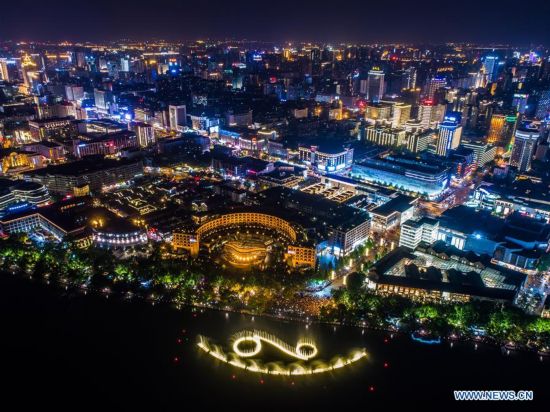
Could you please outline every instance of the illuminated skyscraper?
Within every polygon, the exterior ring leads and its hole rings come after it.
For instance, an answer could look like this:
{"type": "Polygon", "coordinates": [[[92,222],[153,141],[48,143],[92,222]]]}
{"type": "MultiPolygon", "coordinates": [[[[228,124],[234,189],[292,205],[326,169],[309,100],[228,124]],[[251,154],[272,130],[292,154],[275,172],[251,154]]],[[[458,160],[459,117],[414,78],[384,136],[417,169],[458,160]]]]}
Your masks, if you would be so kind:
{"type": "Polygon", "coordinates": [[[449,150],[457,148],[460,144],[460,141],[462,133],[462,125],[461,127],[459,119],[453,116],[445,116],[445,121],[439,125],[439,135],[438,140],[437,149],[436,153],[441,156],[447,156],[449,150]]]}
{"type": "Polygon", "coordinates": [[[372,102],[379,102],[382,98],[384,94],[384,72],[378,68],[374,68],[368,72],[367,85],[366,94],[366,98],[372,102]]]}
{"type": "Polygon", "coordinates": [[[492,144],[496,144],[500,143],[502,134],[504,128],[506,116],[502,114],[493,114],[491,117],[489,129],[487,137],[487,142],[492,144]]]}
{"type": "Polygon", "coordinates": [[[8,69],[8,63],[7,59],[3,58],[0,58],[0,80],[3,80],[9,82],[10,80],[10,75],[8,69]]]}
{"type": "Polygon", "coordinates": [[[420,126],[424,128],[429,128],[434,127],[444,119],[445,113],[445,105],[437,105],[431,100],[424,100],[419,107],[418,118],[420,121],[420,126]]]}
{"type": "Polygon", "coordinates": [[[499,64],[498,60],[499,60],[498,56],[492,55],[488,55],[484,58],[483,63],[483,70],[487,77],[488,82],[493,82],[497,79],[498,73],[498,64],[499,64]]]}
{"type": "Polygon", "coordinates": [[[520,93],[515,93],[513,97],[512,105],[518,113],[523,114],[524,114],[527,108],[528,108],[527,104],[529,96],[528,94],[520,93]]]}
{"type": "Polygon", "coordinates": [[[130,61],[128,56],[127,56],[120,58],[120,71],[125,72],[129,72],[130,70],[130,61]]]}
{"type": "Polygon", "coordinates": [[[171,130],[177,130],[178,126],[182,127],[186,125],[186,105],[169,105],[169,125],[171,130]]]}
{"type": "Polygon", "coordinates": [[[416,68],[414,67],[410,67],[404,71],[402,79],[402,88],[405,89],[414,89],[416,86],[416,68]]]}
{"type": "Polygon", "coordinates": [[[487,139],[487,143],[495,145],[501,149],[497,151],[501,154],[506,151],[504,148],[509,145],[513,137],[515,131],[517,118],[516,116],[512,116],[501,114],[492,114],[487,139]]]}
{"type": "Polygon", "coordinates": [[[109,113],[111,105],[114,103],[114,97],[112,92],[108,90],[94,89],[94,99],[96,108],[98,112],[104,113],[109,113]]]}
{"type": "Polygon", "coordinates": [[[446,79],[443,77],[439,76],[435,76],[430,79],[429,80],[426,84],[424,92],[425,97],[430,100],[433,99],[436,92],[439,89],[446,86],[446,79]]]}
{"type": "Polygon", "coordinates": [[[403,126],[410,118],[412,106],[411,105],[402,103],[396,103],[392,108],[392,116],[391,120],[393,128],[398,128],[403,126]]]}
{"type": "Polygon", "coordinates": [[[544,119],[548,117],[550,114],[550,90],[543,90],[539,98],[536,114],[536,117],[540,119],[544,119]]]}
{"type": "Polygon", "coordinates": [[[138,142],[141,147],[147,147],[154,143],[155,139],[154,130],[152,126],[146,123],[140,122],[134,122],[129,124],[129,130],[133,130],[136,135],[138,142]]]}
{"type": "Polygon", "coordinates": [[[515,138],[510,161],[510,165],[518,168],[518,171],[523,172],[531,170],[531,163],[540,134],[537,129],[527,128],[520,128],[515,133],[515,138]]]}

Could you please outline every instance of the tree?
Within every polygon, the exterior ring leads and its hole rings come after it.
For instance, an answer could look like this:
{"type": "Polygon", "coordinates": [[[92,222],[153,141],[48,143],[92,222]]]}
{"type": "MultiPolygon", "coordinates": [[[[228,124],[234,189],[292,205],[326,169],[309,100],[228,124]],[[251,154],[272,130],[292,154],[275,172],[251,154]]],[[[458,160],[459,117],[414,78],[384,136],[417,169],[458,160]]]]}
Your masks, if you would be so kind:
{"type": "Polygon", "coordinates": [[[531,332],[538,333],[536,334],[550,333],[550,319],[544,318],[537,318],[528,323],[526,329],[531,332]]]}
{"type": "Polygon", "coordinates": [[[468,304],[456,304],[451,306],[449,311],[447,314],[447,322],[453,327],[461,331],[465,330],[474,323],[476,317],[475,312],[472,306],[468,304]]]}
{"type": "Polygon", "coordinates": [[[347,274],[347,278],[346,282],[347,288],[351,294],[358,294],[361,290],[364,284],[366,277],[364,273],[360,272],[354,272],[348,275],[347,274]]]}
{"type": "Polygon", "coordinates": [[[438,317],[439,313],[438,309],[434,306],[430,305],[423,305],[415,309],[414,313],[416,317],[420,320],[429,319],[434,319],[438,317]]]}

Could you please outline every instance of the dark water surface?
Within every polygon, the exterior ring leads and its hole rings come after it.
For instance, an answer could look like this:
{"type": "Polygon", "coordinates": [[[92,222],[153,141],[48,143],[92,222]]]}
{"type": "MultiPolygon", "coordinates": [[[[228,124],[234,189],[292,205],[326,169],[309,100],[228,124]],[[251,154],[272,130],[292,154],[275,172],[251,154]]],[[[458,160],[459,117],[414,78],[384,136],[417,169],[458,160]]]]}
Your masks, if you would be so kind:
{"type": "MultiPolygon", "coordinates": [[[[375,406],[416,405],[453,404],[453,389],[495,389],[534,390],[536,404],[547,404],[550,360],[540,361],[535,354],[511,354],[505,357],[498,348],[480,346],[476,351],[471,343],[424,345],[404,337],[353,328],[324,325],[310,325],[275,321],[270,319],[211,311],[194,313],[190,310],[177,311],[168,307],[155,306],[139,301],[127,302],[117,299],[66,292],[36,281],[1,274],[0,279],[0,301],[1,325],[0,344],[2,384],[2,403],[16,405],[8,410],[21,410],[37,405],[39,410],[126,409],[173,410],[189,410],[216,405],[248,409],[267,410],[286,405],[307,410],[316,406],[318,410],[355,405],[362,410],[375,406]],[[368,359],[338,371],[311,377],[279,377],[254,374],[222,364],[199,350],[195,344],[197,334],[207,335],[221,344],[227,343],[230,335],[245,328],[255,328],[272,332],[293,346],[300,336],[311,336],[318,344],[321,358],[329,359],[338,354],[346,355],[354,348],[365,347],[369,355],[368,359]]],[[[280,354],[269,349],[266,353],[275,359],[280,354]]],[[[536,405],[519,402],[523,409],[536,405]]]]}

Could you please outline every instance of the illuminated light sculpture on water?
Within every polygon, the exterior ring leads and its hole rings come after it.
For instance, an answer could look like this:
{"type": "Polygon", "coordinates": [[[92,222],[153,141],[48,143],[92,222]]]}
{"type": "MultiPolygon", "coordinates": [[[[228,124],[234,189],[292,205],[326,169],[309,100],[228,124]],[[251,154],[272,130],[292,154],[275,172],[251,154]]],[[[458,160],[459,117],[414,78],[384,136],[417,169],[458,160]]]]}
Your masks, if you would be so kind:
{"type": "Polygon", "coordinates": [[[197,344],[199,348],[215,358],[223,362],[250,372],[277,375],[309,375],[333,371],[352,364],[367,356],[366,350],[357,350],[347,357],[338,356],[328,363],[312,359],[317,356],[318,350],[313,339],[299,339],[295,347],[288,344],[275,336],[264,331],[254,330],[244,330],[232,336],[232,346],[233,352],[226,353],[220,346],[211,343],[207,337],[199,335],[197,344]],[[296,362],[286,365],[276,362],[264,363],[257,359],[251,359],[260,353],[262,349],[262,342],[268,343],[290,357],[295,358],[305,363],[296,362]],[[250,344],[249,348],[242,347],[250,344]]]}

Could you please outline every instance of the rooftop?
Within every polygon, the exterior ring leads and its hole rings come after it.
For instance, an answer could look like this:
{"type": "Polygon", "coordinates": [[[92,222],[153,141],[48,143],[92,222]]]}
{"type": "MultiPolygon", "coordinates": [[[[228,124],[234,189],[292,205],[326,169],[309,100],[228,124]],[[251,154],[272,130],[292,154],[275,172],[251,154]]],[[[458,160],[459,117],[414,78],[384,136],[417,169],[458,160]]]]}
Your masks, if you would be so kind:
{"type": "Polygon", "coordinates": [[[88,156],[83,159],[70,163],[55,165],[50,165],[45,168],[29,171],[24,173],[25,175],[34,176],[58,175],[71,176],[79,176],[92,173],[99,171],[137,163],[137,161],[133,160],[122,159],[120,160],[108,159],[101,156],[88,156]]]}
{"type": "Polygon", "coordinates": [[[413,197],[400,194],[387,202],[382,205],[375,208],[370,213],[383,216],[388,216],[396,212],[402,213],[408,210],[413,207],[418,198],[413,197]]]}

